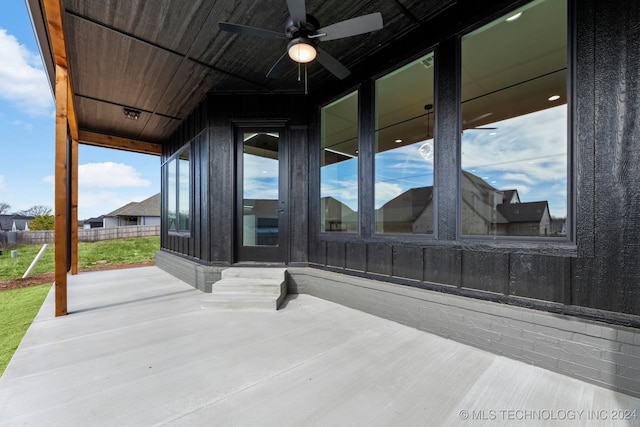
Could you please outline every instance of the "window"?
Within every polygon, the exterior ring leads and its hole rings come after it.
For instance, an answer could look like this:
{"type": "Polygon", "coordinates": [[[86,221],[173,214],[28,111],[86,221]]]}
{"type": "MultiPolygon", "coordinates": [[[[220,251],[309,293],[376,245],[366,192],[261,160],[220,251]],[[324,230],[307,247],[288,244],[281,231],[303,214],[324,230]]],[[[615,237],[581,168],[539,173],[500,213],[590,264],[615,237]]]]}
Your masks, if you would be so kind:
{"type": "Polygon", "coordinates": [[[433,128],[433,109],[434,61],[433,52],[377,80],[375,84],[376,102],[375,197],[375,232],[380,233],[403,233],[424,234],[433,232],[433,155],[434,151],[433,128]]]}
{"type": "Polygon", "coordinates": [[[321,232],[358,232],[358,95],[356,91],[321,108],[321,168],[320,172],[321,190],[321,232]]]}
{"type": "Polygon", "coordinates": [[[484,26],[462,38],[462,80],[461,197],[461,231],[462,235],[562,237],[566,235],[568,139],[567,110],[567,0],[536,0],[484,26]]]}
{"type": "Polygon", "coordinates": [[[169,232],[180,233],[190,233],[190,149],[186,148],[167,162],[168,177],[167,186],[168,210],[168,228],[169,232]]]}

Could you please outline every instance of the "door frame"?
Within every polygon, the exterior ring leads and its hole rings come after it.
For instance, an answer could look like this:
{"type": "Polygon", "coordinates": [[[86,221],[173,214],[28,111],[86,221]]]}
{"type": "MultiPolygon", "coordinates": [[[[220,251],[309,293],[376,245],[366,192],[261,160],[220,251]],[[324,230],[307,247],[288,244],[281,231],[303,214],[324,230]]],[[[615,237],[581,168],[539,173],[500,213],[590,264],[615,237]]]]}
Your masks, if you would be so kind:
{"type": "Polygon", "coordinates": [[[274,121],[272,122],[248,122],[240,124],[235,123],[234,133],[235,163],[234,191],[235,195],[233,226],[234,246],[234,263],[252,262],[261,263],[276,263],[289,264],[289,169],[288,130],[284,121],[274,121]],[[243,135],[248,132],[278,132],[278,208],[279,212],[278,221],[278,246],[243,246],[243,185],[244,171],[243,152],[244,144],[243,135]]]}

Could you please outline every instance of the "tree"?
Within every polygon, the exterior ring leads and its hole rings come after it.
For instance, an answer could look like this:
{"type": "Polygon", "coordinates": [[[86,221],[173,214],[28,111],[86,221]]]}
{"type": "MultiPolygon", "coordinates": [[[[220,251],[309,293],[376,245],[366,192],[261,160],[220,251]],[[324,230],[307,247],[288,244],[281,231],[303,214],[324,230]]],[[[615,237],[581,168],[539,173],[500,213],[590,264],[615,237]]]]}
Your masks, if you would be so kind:
{"type": "Polygon", "coordinates": [[[0,214],[8,214],[9,211],[11,207],[9,204],[2,202],[0,202],[0,214]]]}
{"type": "Polygon", "coordinates": [[[51,214],[52,210],[52,209],[46,206],[40,205],[35,205],[28,209],[23,211],[19,212],[21,215],[30,216],[47,216],[51,214]]]}
{"type": "Polygon", "coordinates": [[[53,230],[55,221],[53,215],[36,215],[34,220],[29,222],[29,226],[30,230],[53,230]]]}

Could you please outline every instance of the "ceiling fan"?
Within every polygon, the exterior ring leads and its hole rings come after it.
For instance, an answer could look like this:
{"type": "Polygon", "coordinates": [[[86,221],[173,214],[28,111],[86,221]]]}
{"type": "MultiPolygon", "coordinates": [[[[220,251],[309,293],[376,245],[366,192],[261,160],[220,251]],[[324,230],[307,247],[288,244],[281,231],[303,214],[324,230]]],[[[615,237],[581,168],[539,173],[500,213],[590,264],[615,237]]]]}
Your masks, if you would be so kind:
{"type": "Polygon", "coordinates": [[[239,24],[224,22],[219,22],[219,29],[223,31],[271,39],[289,39],[287,50],[276,62],[267,73],[267,78],[278,78],[283,74],[289,64],[288,58],[300,64],[305,64],[317,59],[320,64],[341,80],[345,78],[351,73],[342,63],[318,46],[319,42],[339,39],[375,31],[383,28],[382,15],[378,12],[349,19],[321,28],[317,19],[306,13],[305,0],[286,0],[290,16],[285,24],[284,33],[239,24]]]}

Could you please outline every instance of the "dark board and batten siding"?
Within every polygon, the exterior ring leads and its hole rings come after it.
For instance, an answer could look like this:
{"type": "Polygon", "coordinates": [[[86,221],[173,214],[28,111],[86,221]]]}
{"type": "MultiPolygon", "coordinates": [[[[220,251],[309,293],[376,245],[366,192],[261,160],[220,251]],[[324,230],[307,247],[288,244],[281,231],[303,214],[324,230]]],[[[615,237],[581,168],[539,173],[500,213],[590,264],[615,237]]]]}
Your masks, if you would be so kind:
{"type": "MultiPolygon", "coordinates": [[[[458,72],[457,32],[472,27],[477,15],[469,19],[462,10],[446,12],[459,19],[449,26],[439,23],[442,33],[436,34],[423,30],[424,47],[435,46],[437,58],[436,111],[436,203],[438,210],[436,232],[432,238],[372,236],[370,230],[374,219],[366,204],[361,214],[362,223],[359,235],[340,236],[319,232],[319,178],[316,174],[320,163],[319,118],[315,113],[311,140],[310,265],[338,272],[534,308],[636,326],[640,326],[640,208],[640,71],[640,3],[621,0],[606,2],[579,1],[570,7],[569,42],[573,47],[571,82],[573,103],[570,115],[573,121],[570,133],[574,145],[568,173],[576,205],[570,209],[575,218],[572,242],[545,243],[459,239],[456,228],[459,171],[458,72]]],[[[360,94],[369,97],[369,78],[383,71],[371,64],[371,70],[360,69],[360,94]]],[[[361,163],[371,162],[373,144],[360,144],[361,163]]],[[[337,97],[349,89],[343,83],[324,93],[337,97]]],[[[362,104],[361,115],[367,117],[373,102],[362,104]]],[[[360,139],[373,139],[366,130],[360,134],[360,139]]],[[[361,197],[370,197],[362,190],[361,197]]],[[[321,105],[327,100],[316,100],[321,105]]]]}
{"type": "MultiPolygon", "coordinates": [[[[231,265],[234,261],[234,238],[235,156],[235,126],[264,126],[273,123],[285,123],[288,144],[290,177],[289,184],[289,207],[290,251],[286,262],[307,264],[307,245],[308,157],[308,135],[305,98],[300,95],[218,95],[210,94],[187,119],[173,135],[163,154],[163,162],[186,144],[190,143],[193,182],[192,189],[192,232],[190,236],[183,236],[170,233],[164,227],[162,233],[162,249],[191,258],[198,263],[209,265],[231,265]]],[[[163,170],[163,185],[166,185],[166,174],[163,170]]],[[[165,202],[163,206],[163,218],[166,219],[165,202]]]]}
{"type": "Polygon", "coordinates": [[[208,241],[210,223],[208,214],[207,197],[209,185],[208,172],[208,113],[206,103],[201,103],[187,118],[173,134],[168,144],[164,146],[162,158],[162,192],[163,196],[162,211],[161,247],[177,253],[201,260],[209,260],[210,248],[208,241]],[[167,183],[166,162],[171,156],[187,145],[190,149],[190,173],[193,178],[191,185],[191,233],[188,235],[169,233],[167,227],[167,194],[166,187],[167,183]]]}

